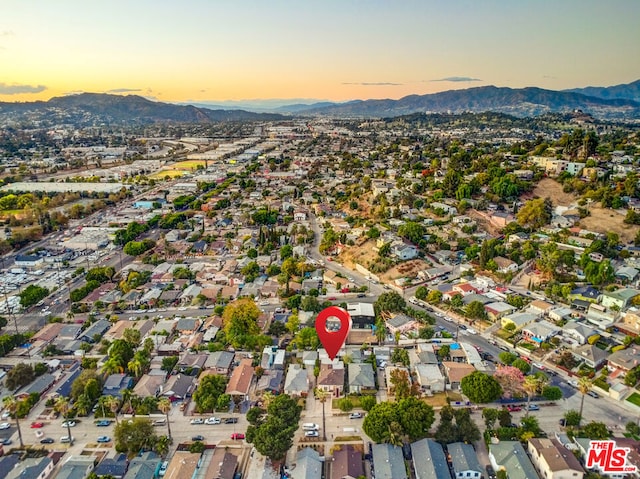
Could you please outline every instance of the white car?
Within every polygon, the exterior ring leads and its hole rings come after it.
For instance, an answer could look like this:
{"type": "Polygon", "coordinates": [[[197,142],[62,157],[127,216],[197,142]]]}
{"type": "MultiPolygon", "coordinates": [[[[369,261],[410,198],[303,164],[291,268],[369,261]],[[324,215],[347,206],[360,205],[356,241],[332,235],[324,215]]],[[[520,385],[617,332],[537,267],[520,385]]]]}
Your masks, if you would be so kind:
{"type": "Polygon", "coordinates": [[[319,436],[319,432],[314,430],[309,430],[311,431],[305,431],[305,437],[317,437],[319,436]]]}
{"type": "Polygon", "coordinates": [[[5,423],[7,422],[0,424],[0,430],[5,430],[10,428],[11,427],[10,423],[5,423]]]}
{"type": "Polygon", "coordinates": [[[199,424],[203,424],[206,422],[201,418],[195,418],[190,421],[190,424],[195,425],[199,424]]]}
{"type": "Polygon", "coordinates": [[[76,422],[74,421],[66,421],[62,423],[62,427],[74,427],[76,426],[76,422]]]}
{"type": "Polygon", "coordinates": [[[211,418],[207,418],[204,422],[204,424],[209,425],[214,425],[221,424],[221,420],[220,418],[212,417],[211,418]]]}

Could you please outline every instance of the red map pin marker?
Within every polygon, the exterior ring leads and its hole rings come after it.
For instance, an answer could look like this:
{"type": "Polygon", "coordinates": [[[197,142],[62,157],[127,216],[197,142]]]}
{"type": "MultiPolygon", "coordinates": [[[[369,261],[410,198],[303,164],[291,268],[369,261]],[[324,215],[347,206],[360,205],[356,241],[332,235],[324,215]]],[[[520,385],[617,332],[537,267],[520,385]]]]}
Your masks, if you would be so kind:
{"type": "Polygon", "coordinates": [[[345,309],[335,306],[331,306],[321,311],[318,315],[315,324],[317,334],[330,359],[333,360],[345,342],[351,326],[351,318],[349,314],[345,309]],[[330,318],[336,318],[340,323],[340,329],[336,331],[327,329],[327,320],[330,318]]]}

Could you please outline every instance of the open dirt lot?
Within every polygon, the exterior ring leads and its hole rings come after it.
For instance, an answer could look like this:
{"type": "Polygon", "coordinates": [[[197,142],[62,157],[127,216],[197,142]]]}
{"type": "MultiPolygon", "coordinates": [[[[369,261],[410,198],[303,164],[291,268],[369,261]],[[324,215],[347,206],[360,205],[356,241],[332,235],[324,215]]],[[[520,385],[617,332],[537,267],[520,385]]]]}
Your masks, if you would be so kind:
{"type": "MultiPolygon", "coordinates": [[[[358,263],[365,267],[369,267],[370,261],[375,261],[378,256],[377,250],[374,250],[375,244],[375,240],[369,240],[365,242],[348,248],[340,256],[340,261],[348,268],[355,269],[355,263],[358,263]]],[[[418,271],[430,268],[429,264],[422,260],[409,260],[398,264],[383,273],[377,273],[381,280],[386,282],[405,277],[414,278],[418,271]]]]}
{"type": "MultiPolygon", "coordinates": [[[[589,208],[590,216],[581,219],[577,226],[592,231],[600,233],[605,233],[610,231],[618,234],[621,241],[625,243],[634,240],[638,230],[638,226],[624,224],[625,213],[614,210],[602,208],[597,204],[592,204],[589,208]]],[[[578,198],[574,195],[563,192],[562,185],[550,178],[545,178],[539,182],[533,192],[532,197],[549,197],[552,201],[553,205],[569,206],[577,201],[578,198]]]]}

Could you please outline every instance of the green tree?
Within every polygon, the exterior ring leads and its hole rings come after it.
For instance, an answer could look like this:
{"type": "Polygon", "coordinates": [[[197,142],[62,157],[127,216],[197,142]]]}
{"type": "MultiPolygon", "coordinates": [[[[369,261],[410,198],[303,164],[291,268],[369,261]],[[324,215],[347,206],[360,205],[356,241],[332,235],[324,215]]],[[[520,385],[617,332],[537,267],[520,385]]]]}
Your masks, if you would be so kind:
{"type": "Polygon", "coordinates": [[[49,291],[47,288],[35,285],[29,285],[19,294],[20,298],[20,304],[23,308],[27,308],[36,304],[45,298],[49,295],[49,291]]]}
{"type": "Polygon", "coordinates": [[[500,353],[499,353],[498,357],[501,362],[506,365],[512,365],[512,364],[518,357],[514,354],[510,352],[504,351],[500,353]]]}
{"type": "Polygon", "coordinates": [[[387,292],[380,295],[374,304],[374,308],[377,316],[383,313],[404,312],[406,308],[406,303],[404,299],[401,295],[394,291],[390,292],[387,292]]]}
{"type": "Polygon", "coordinates": [[[309,327],[304,327],[298,331],[294,339],[294,343],[298,349],[313,350],[317,349],[320,343],[317,333],[315,328],[309,327]]]}
{"type": "Polygon", "coordinates": [[[367,414],[363,422],[363,431],[376,443],[388,442],[390,433],[389,430],[390,425],[394,422],[399,423],[398,411],[394,403],[386,402],[382,402],[375,405],[367,414]]]}
{"type": "Polygon", "coordinates": [[[603,440],[607,439],[611,436],[610,432],[607,427],[605,423],[595,421],[591,421],[583,427],[581,432],[578,434],[582,437],[586,437],[593,440],[603,440]]]}
{"type": "MultiPolygon", "coordinates": [[[[579,377],[578,384],[578,391],[582,394],[581,399],[580,409],[579,413],[581,419],[583,415],[584,398],[586,394],[591,390],[593,384],[591,380],[587,377],[579,377]]],[[[579,421],[578,425],[579,427],[580,423],[579,421]]]]}
{"type": "Polygon", "coordinates": [[[354,406],[353,407],[353,402],[347,397],[345,397],[338,400],[338,405],[339,409],[343,412],[348,412],[352,410],[354,406]]]}
{"type": "Polygon", "coordinates": [[[398,418],[400,424],[404,435],[408,437],[410,441],[415,441],[427,436],[431,427],[435,420],[435,416],[433,408],[416,397],[411,396],[400,400],[396,406],[398,418]]]}
{"type": "Polygon", "coordinates": [[[24,449],[24,446],[18,414],[17,415],[18,402],[14,396],[8,395],[2,399],[2,403],[5,409],[15,418],[16,422],[16,426],[18,433],[20,447],[24,449]]]}
{"type": "Polygon", "coordinates": [[[11,391],[15,390],[32,382],[35,378],[35,373],[31,365],[26,363],[19,363],[7,372],[5,382],[6,387],[11,391]]]}
{"type": "Polygon", "coordinates": [[[484,408],[482,411],[482,416],[485,422],[486,429],[489,430],[493,429],[494,425],[497,420],[499,415],[499,411],[494,408],[484,408]]]}
{"type": "Polygon", "coordinates": [[[360,405],[363,410],[368,412],[369,411],[376,405],[377,401],[375,396],[369,395],[364,395],[366,396],[361,396],[360,401],[360,405]]]}
{"type": "Polygon", "coordinates": [[[280,394],[268,406],[266,416],[259,425],[250,424],[247,429],[246,439],[248,443],[253,443],[258,452],[274,461],[282,460],[293,444],[293,437],[298,427],[298,423],[300,418],[301,409],[296,400],[284,394],[280,394]]]}
{"type": "Polygon", "coordinates": [[[167,427],[168,431],[168,436],[171,440],[171,432],[169,414],[171,410],[171,402],[168,397],[163,397],[159,399],[157,405],[158,409],[164,414],[165,414],[167,427]]]}
{"type": "Polygon", "coordinates": [[[538,198],[527,201],[523,207],[518,212],[516,216],[518,224],[531,230],[536,230],[549,223],[551,219],[551,210],[552,206],[549,198],[538,198]]]}
{"type": "Polygon", "coordinates": [[[208,412],[212,412],[216,409],[218,398],[225,393],[227,381],[226,377],[217,375],[206,375],[201,381],[193,396],[196,406],[196,410],[201,413],[208,412]]]}
{"type": "Polygon", "coordinates": [[[523,374],[527,374],[530,372],[531,368],[530,364],[526,361],[520,358],[517,358],[510,364],[514,367],[518,368],[523,374]]]}
{"type": "Polygon", "coordinates": [[[558,400],[562,398],[562,391],[559,387],[555,386],[547,386],[543,388],[542,393],[543,397],[548,400],[553,401],[558,400]]]}
{"type": "Polygon", "coordinates": [[[479,301],[471,301],[466,307],[465,312],[466,316],[472,319],[482,320],[486,318],[487,316],[483,303],[479,301]]]}
{"type": "Polygon", "coordinates": [[[260,334],[260,328],[257,322],[260,315],[260,310],[252,299],[239,299],[227,305],[222,316],[223,320],[223,328],[227,341],[235,348],[241,348],[247,343],[250,336],[255,336],[260,334]]]}
{"type": "Polygon", "coordinates": [[[443,297],[443,293],[438,290],[433,290],[431,291],[430,291],[427,297],[427,299],[428,303],[433,304],[437,304],[441,302],[443,297]]]}
{"type": "Polygon", "coordinates": [[[169,373],[173,370],[179,359],[179,357],[177,356],[167,356],[162,358],[161,369],[169,373]]]}
{"type": "Polygon", "coordinates": [[[425,301],[426,300],[429,293],[429,290],[424,286],[420,286],[416,289],[415,293],[415,297],[421,301],[425,301]]]}
{"type": "Polygon", "coordinates": [[[494,401],[500,397],[502,390],[498,382],[491,376],[480,371],[476,371],[462,378],[461,383],[461,390],[473,403],[485,403],[494,401]]]}
{"type": "Polygon", "coordinates": [[[581,420],[581,416],[579,412],[574,410],[569,410],[564,414],[565,424],[567,426],[576,427],[580,425],[581,420]]]}
{"type": "Polygon", "coordinates": [[[151,449],[155,444],[157,440],[153,426],[150,420],[145,418],[134,417],[133,419],[119,423],[115,426],[114,435],[116,451],[133,455],[144,449],[151,449]]]}

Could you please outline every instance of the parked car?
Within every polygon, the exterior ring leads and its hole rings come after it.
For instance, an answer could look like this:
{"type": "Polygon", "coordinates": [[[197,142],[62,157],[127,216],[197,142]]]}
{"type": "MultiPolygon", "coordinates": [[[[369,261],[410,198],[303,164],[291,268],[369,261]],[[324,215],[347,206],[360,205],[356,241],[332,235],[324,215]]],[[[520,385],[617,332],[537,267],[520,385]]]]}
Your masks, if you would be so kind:
{"type": "Polygon", "coordinates": [[[352,419],[358,419],[363,417],[361,412],[354,412],[354,413],[350,413],[349,418],[352,419]]]}
{"type": "Polygon", "coordinates": [[[236,417],[232,418],[226,418],[224,421],[225,424],[236,424],[238,422],[238,418],[234,418],[236,417]]]}
{"type": "Polygon", "coordinates": [[[111,441],[111,438],[107,436],[101,436],[97,438],[97,442],[100,443],[107,443],[111,441]]]}
{"type": "Polygon", "coordinates": [[[40,428],[44,427],[44,423],[42,422],[32,422],[30,426],[32,428],[40,428]]]}
{"type": "Polygon", "coordinates": [[[74,421],[65,421],[62,423],[62,427],[74,427],[76,426],[76,422],[74,421]]]}
{"type": "Polygon", "coordinates": [[[490,464],[486,466],[486,470],[488,479],[496,479],[497,476],[493,468],[490,464]]]}
{"type": "Polygon", "coordinates": [[[522,410],[522,407],[517,405],[508,405],[507,408],[508,411],[511,412],[517,412],[522,410]]]}
{"type": "Polygon", "coordinates": [[[168,461],[164,461],[166,462],[163,462],[160,468],[158,473],[160,477],[164,476],[167,470],[168,465],[168,461]]]}
{"type": "Polygon", "coordinates": [[[204,419],[200,418],[195,418],[191,420],[190,423],[191,424],[193,425],[204,424],[204,419]]]}
{"type": "Polygon", "coordinates": [[[560,420],[559,418],[559,425],[564,427],[565,425],[566,427],[566,420],[565,418],[561,418],[560,420]]]}
{"type": "Polygon", "coordinates": [[[528,410],[531,411],[536,411],[540,410],[540,407],[538,405],[534,404],[530,404],[528,407],[528,410]]]}
{"type": "Polygon", "coordinates": [[[0,430],[5,430],[10,428],[11,427],[10,423],[6,423],[0,423],[0,430]]]}
{"type": "Polygon", "coordinates": [[[41,445],[42,444],[50,444],[54,443],[54,439],[50,438],[44,438],[40,440],[41,445]]]}
{"type": "Polygon", "coordinates": [[[535,362],[531,364],[533,365],[532,366],[541,370],[545,370],[545,366],[543,364],[536,362],[535,362]]]}
{"type": "Polygon", "coordinates": [[[600,396],[594,391],[588,391],[587,394],[592,397],[598,399],[596,398],[600,398],[600,396]]]}
{"type": "Polygon", "coordinates": [[[221,424],[221,420],[220,418],[212,417],[211,418],[207,418],[204,422],[204,424],[209,425],[214,425],[221,424]]]}
{"type": "Polygon", "coordinates": [[[2,445],[10,445],[12,444],[12,440],[9,438],[5,438],[7,439],[2,440],[2,445]]]}
{"type": "Polygon", "coordinates": [[[196,435],[191,438],[192,441],[204,441],[204,436],[200,435],[196,435]]]}
{"type": "Polygon", "coordinates": [[[111,422],[112,421],[106,420],[101,420],[95,423],[99,427],[105,427],[110,426],[111,422]]]}
{"type": "Polygon", "coordinates": [[[305,437],[317,437],[319,436],[319,432],[314,430],[308,430],[310,431],[305,431],[305,437]]]}
{"type": "Polygon", "coordinates": [[[234,440],[241,440],[245,439],[245,434],[241,433],[234,433],[231,435],[231,439],[234,440]]]}
{"type": "Polygon", "coordinates": [[[61,443],[71,443],[76,439],[72,436],[70,437],[68,436],[62,436],[60,440],[61,443]]]}

